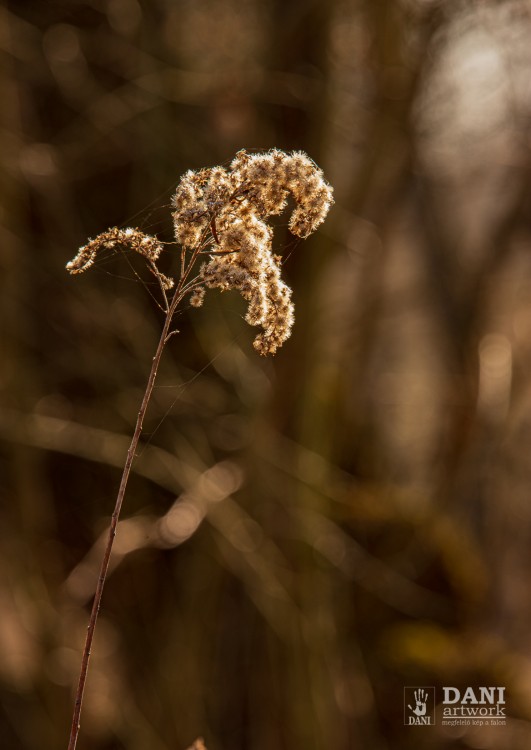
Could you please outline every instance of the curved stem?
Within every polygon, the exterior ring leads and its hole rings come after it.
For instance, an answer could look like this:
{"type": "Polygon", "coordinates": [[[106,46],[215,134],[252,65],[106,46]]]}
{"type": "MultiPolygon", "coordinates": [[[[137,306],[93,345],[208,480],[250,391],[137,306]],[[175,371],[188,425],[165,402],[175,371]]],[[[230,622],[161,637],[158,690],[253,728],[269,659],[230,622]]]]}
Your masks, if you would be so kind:
{"type": "Polygon", "coordinates": [[[128,450],[109,530],[108,537],[101,565],[86,637],[82,658],[80,674],[76,694],[68,750],[75,750],[80,728],[80,719],[83,697],[87,675],[92,643],[101,602],[114,540],[125,493],[129,477],[141,434],[144,419],[153,390],[164,347],[168,339],[169,330],[172,318],[178,303],[182,297],[178,287],[167,310],[162,332],[154,355],[144,394],[137,417],[134,433],[128,450]]]}

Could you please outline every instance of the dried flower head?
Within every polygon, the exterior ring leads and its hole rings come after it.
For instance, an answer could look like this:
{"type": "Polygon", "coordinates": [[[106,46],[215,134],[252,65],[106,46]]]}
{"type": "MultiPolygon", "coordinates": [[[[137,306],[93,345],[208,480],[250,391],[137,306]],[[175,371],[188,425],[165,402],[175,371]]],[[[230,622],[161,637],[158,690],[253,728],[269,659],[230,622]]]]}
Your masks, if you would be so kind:
{"type": "MultiPolygon", "coordinates": [[[[275,353],[290,334],[294,319],[294,312],[290,289],[280,278],[280,258],[272,252],[272,230],[266,221],[269,217],[283,212],[290,195],[296,204],[289,221],[290,232],[304,239],[321,224],[333,202],[331,187],[325,180],[322,172],[308,156],[301,152],[287,153],[274,149],[266,153],[250,154],[243,150],[238,153],[229,168],[217,167],[188,172],[181,178],[173,198],[173,216],[175,237],[181,248],[180,276],[172,303],[165,298],[168,311],[174,311],[178,301],[189,293],[192,306],[199,307],[203,302],[206,288],[237,289],[248,303],[246,319],[250,325],[262,327],[262,332],[255,338],[254,346],[262,355],[275,353]],[[200,254],[210,258],[201,265],[196,276],[192,276],[192,269],[200,254]]],[[[83,247],[66,268],[72,273],[79,273],[90,267],[99,251],[104,248],[127,247],[143,255],[160,282],[164,293],[174,285],[175,281],[163,275],[155,266],[163,247],[157,239],[132,228],[122,230],[114,228],[103,233],[83,247]]]]}
{"type": "Polygon", "coordinates": [[[255,339],[254,346],[262,354],[273,354],[289,336],[294,319],[291,291],[281,279],[278,259],[272,253],[272,231],[265,221],[272,215],[279,214],[286,206],[289,194],[296,204],[288,225],[292,233],[304,239],[312,233],[325,218],[333,201],[331,187],[324,179],[322,172],[303,152],[286,153],[275,149],[265,154],[250,154],[241,150],[227,170],[220,167],[187,173],[178,185],[173,201],[175,209],[173,214],[176,239],[191,251],[210,246],[210,260],[200,268],[200,278],[208,288],[237,289],[249,303],[246,319],[251,325],[263,327],[263,331],[255,339]]]}
{"type": "Polygon", "coordinates": [[[163,249],[162,244],[155,238],[142,232],[136,228],[128,228],[124,229],[110,228],[80,248],[74,259],[67,263],[66,268],[72,275],[83,272],[92,266],[96,257],[101,251],[106,249],[115,250],[121,248],[134,250],[148,260],[150,267],[156,274],[161,284],[165,290],[170,290],[175,282],[156,269],[156,263],[163,249]]]}
{"type": "Polygon", "coordinates": [[[205,746],[203,738],[197,738],[187,750],[206,750],[206,746],[205,746]]]}

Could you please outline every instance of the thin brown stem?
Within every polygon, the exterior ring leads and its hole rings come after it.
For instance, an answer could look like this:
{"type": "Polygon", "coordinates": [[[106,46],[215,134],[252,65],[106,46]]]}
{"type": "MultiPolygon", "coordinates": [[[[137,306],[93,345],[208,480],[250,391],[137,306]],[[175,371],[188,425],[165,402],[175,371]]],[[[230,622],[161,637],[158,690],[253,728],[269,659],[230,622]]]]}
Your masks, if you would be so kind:
{"type": "Polygon", "coordinates": [[[169,337],[169,331],[174,312],[182,296],[181,283],[175,291],[172,301],[167,310],[162,332],[154,355],[144,394],[137,417],[134,433],[128,450],[109,530],[107,541],[101,565],[83,651],[80,674],[76,694],[68,750],[75,750],[80,728],[80,718],[92,644],[100,607],[110,559],[120,514],[129,477],[141,434],[144,419],[153,390],[164,347],[169,337]]]}

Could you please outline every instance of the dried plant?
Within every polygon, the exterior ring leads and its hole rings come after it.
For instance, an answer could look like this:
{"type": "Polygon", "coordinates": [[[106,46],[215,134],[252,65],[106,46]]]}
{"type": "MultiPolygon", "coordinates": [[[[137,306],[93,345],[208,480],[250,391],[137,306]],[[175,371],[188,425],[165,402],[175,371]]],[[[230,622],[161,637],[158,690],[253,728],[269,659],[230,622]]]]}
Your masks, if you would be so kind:
{"type": "Polygon", "coordinates": [[[172,323],[179,304],[187,297],[193,306],[201,306],[207,289],[238,290],[248,303],[246,322],[262,329],[253,342],[260,355],[274,354],[290,335],[294,319],[291,290],[280,278],[280,257],[272,251],[272,229],[267,222],[268,218],[284,211],[290,194],[296,204],[289,222],[289,230],[303,239],[313,232],[324,220],[332,203],[332,188],[324,179],[322,172],[306,154],[299,152],[288,154],[276,149],[264,154],[249,154],[243,150],[238,153],[228,169],[219,167],[187,172],[180,181],[173,198],[175,238],[179,246],[176,278],[168,277],[159,270],[157,263],[164,247],[161,242],[135,228],[109,229],[88,242],[66,266],[72,275],[90,269],[101,250],[122,248],[135,251],[145,258],[147,266],[159,282],[165,318],[125,462],[97,584],[85,642],[68,749],[74,750],[79,732],[82,703],[92,643],[113,544],[127,484],[164,347],[173,334],[172,323]]]}

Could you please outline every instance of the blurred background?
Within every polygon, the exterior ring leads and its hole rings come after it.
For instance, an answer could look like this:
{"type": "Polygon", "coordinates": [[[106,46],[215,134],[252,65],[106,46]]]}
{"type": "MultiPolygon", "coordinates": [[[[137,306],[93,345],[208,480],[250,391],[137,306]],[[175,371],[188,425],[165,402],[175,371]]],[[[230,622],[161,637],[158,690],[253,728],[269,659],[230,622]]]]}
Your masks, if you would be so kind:
{"type": "MultiPolygon", "coordinates": [[[[210,750],[397,750],[482,748],[517,750],[531,748],[531,20],[530,0],[151,0],[6,0],[0,10],[1,89],[0,238],[0,746],[3,750],[66,749],[74,691],[105,532],[163,315],[126,255],[102,258],[88,274],[70,278],[63,268],[86,240],[111,226],[135,226],[171,242],[170,200],[184,170],[229,163],[236,150],[303,149],[320,165],[335,189],[336,205],[317,235],[302,243],[287,232],[287,214],[278,223],[275,239],[285,278],[293,287],[297,321],[293,335],[274,359],[257,357],[239,295],[210,292],[201,310],[182,309],[164,358],[126,500],[93,649],[79,750],[183,750],[200,734],[210,750]],[[506,727],[404,727],[403,687],[413,686],[506,686],[508,720],[506,727]]],[[[169,244],[165,270],[178,256],[169,244]]]]}

